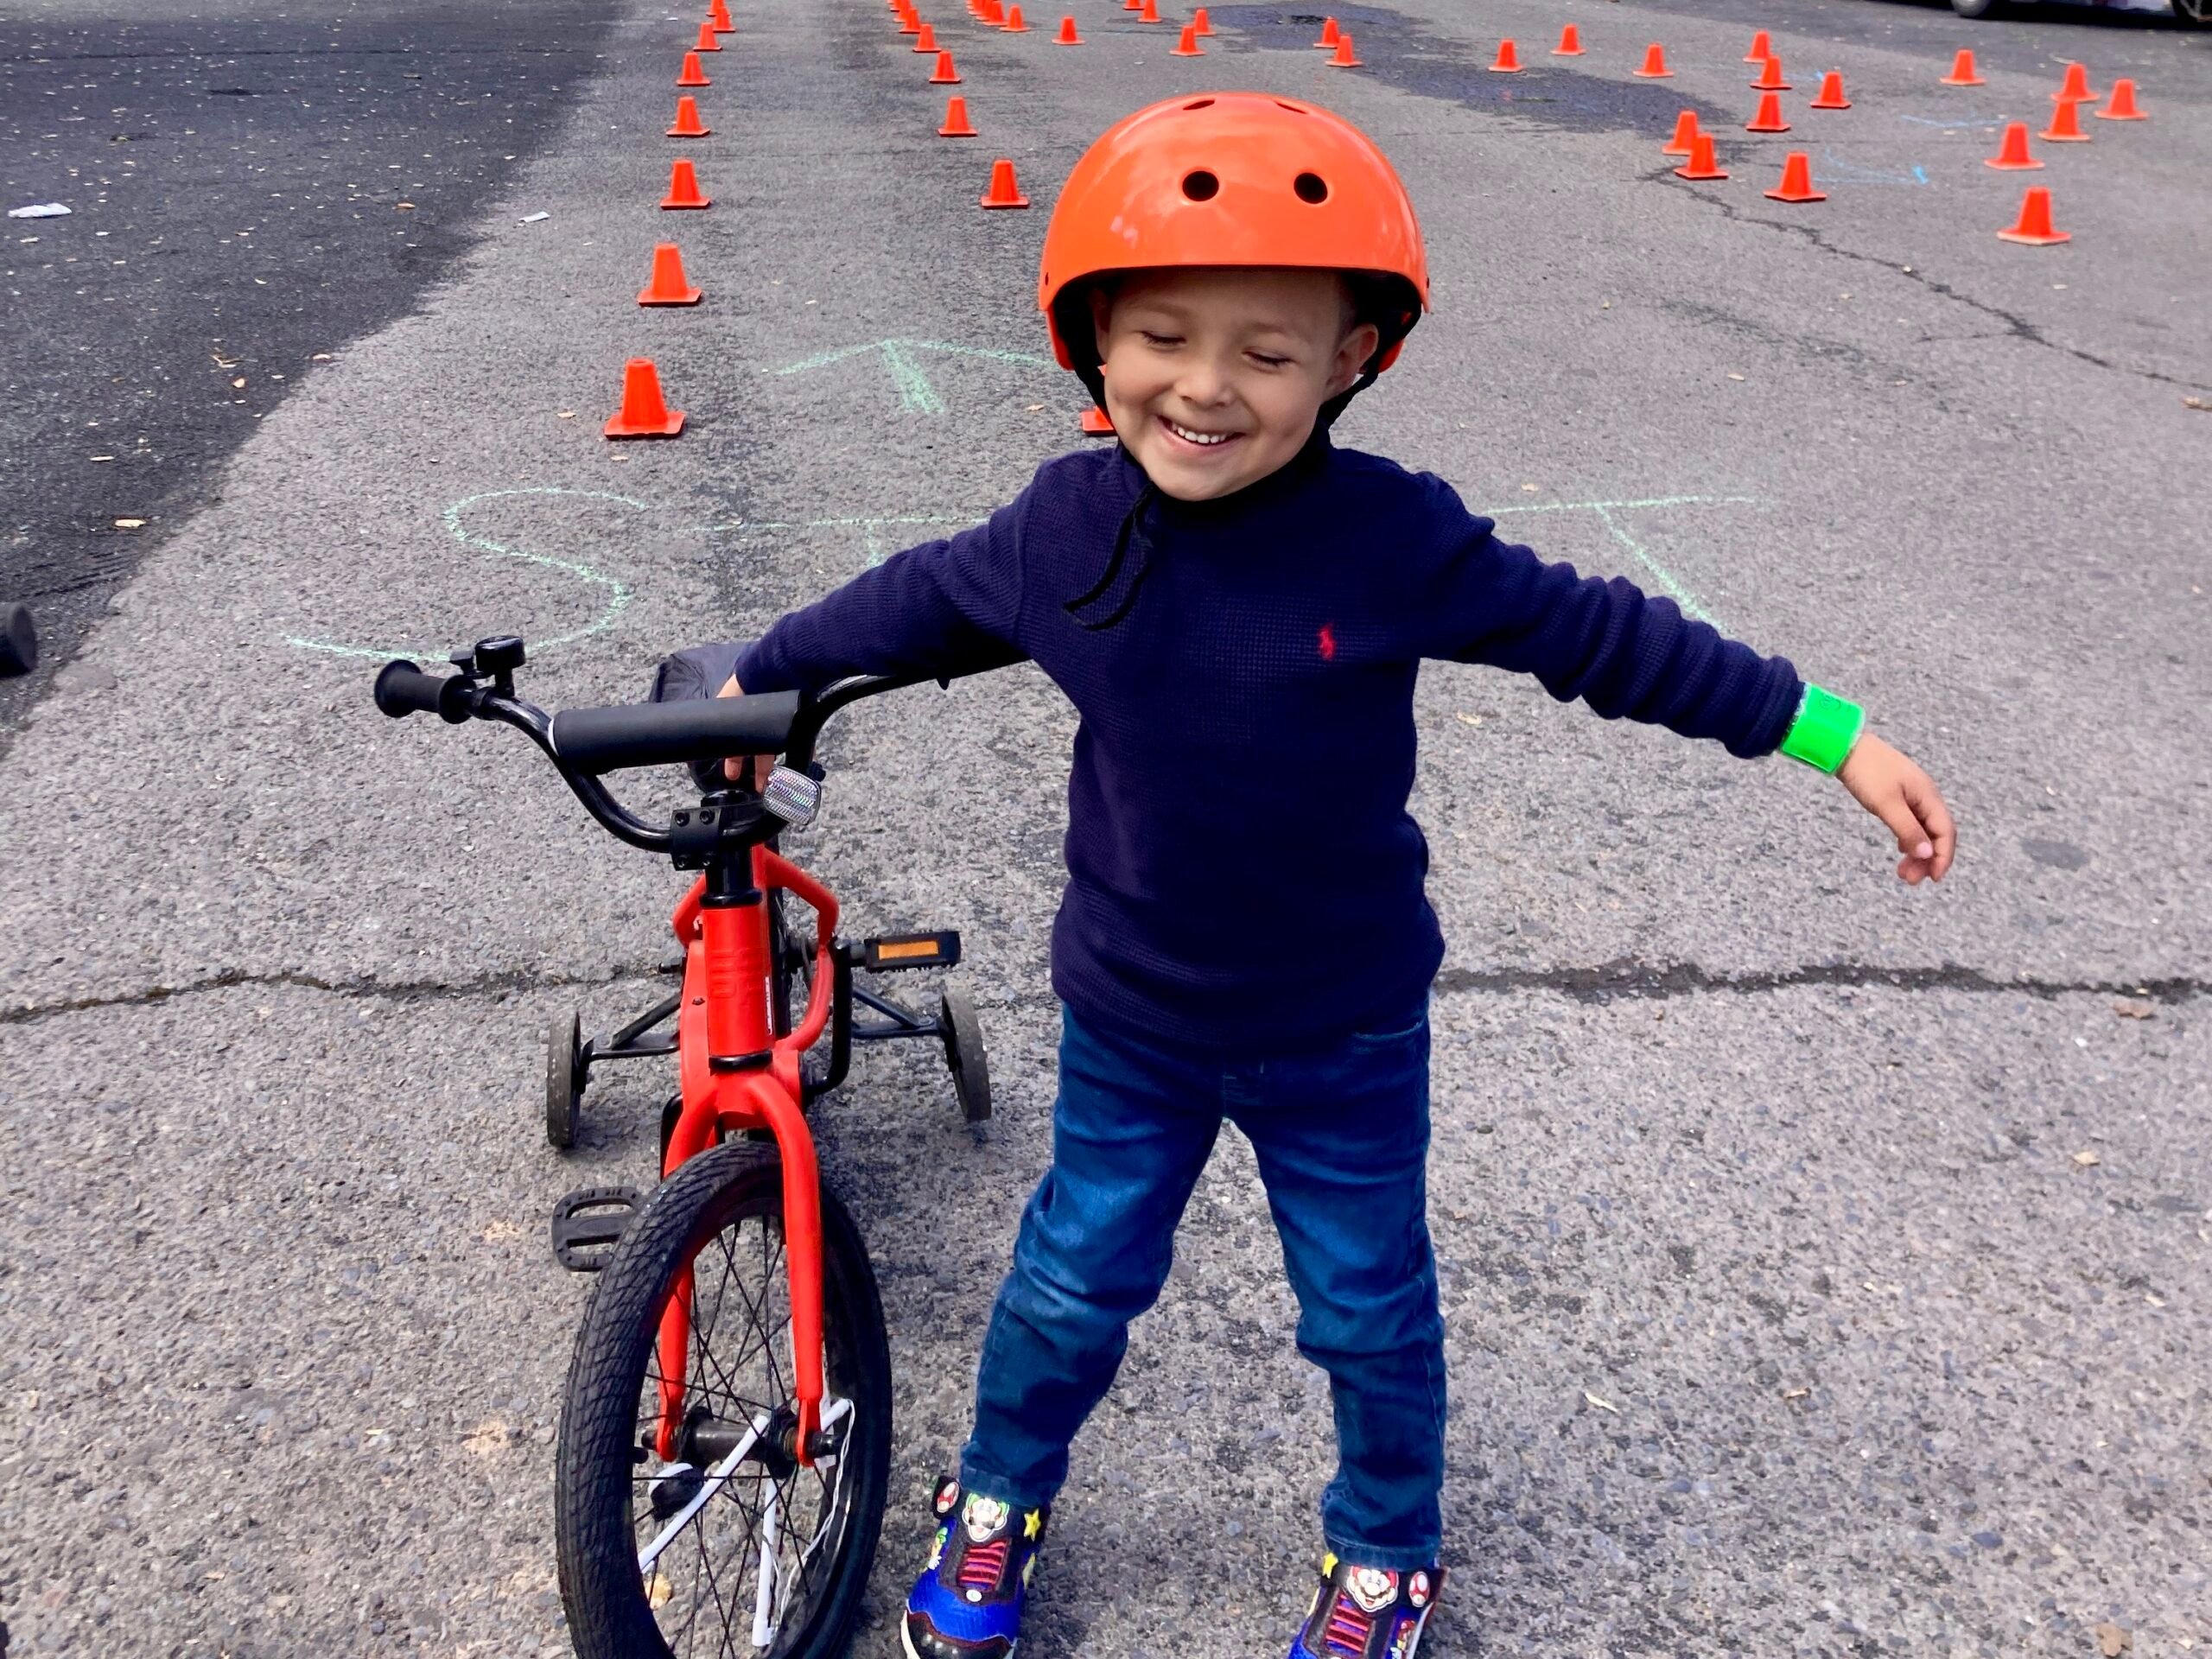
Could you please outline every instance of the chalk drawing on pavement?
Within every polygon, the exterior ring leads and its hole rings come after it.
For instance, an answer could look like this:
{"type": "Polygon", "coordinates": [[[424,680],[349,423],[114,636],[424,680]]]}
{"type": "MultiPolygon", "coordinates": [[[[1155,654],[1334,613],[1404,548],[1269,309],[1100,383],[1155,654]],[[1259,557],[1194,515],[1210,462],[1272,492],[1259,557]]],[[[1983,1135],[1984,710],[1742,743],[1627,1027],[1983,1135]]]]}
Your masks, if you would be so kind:
{"type": "Polygon", "coordinates": [[[1840,156],[1830,147],[1822,150],[1820,170],[1815,175],[1815,185],[1878,185],[1928,186],[1930,182],[1923,166],[1916,164],[1904,173],[1869,168],[1840,156]]]}
{"type": "Polygon", "coordinates": [[[922,365],[925,356],[932,355],[980,359],[1024,367],[1052,368],[1047,359],[1024,353],[967,346],[943,342],[893,338],[840,348],[765,372],[779,377],[805,373],[874,353],[880,360],[898,394],[900,408],[909,412],[935,415],[946,414],[946,405],[922,365]]]}
{"type": "Polygon", "coordinates": [[[1676,575],[1663,565],[1630,534],[1617,515],[1624,512],[1689,506],[1758,505],[1757,498],[1736,496],[1675,495],[1648,499],[1605,501],[1527,504],[1477,510],[1495,519],[1522,513],[1586,512],[1592,514],[1615,543],[1624,549],[1677,605],[1685,615],[1718,627],[1721,626],[1676,575]]]}

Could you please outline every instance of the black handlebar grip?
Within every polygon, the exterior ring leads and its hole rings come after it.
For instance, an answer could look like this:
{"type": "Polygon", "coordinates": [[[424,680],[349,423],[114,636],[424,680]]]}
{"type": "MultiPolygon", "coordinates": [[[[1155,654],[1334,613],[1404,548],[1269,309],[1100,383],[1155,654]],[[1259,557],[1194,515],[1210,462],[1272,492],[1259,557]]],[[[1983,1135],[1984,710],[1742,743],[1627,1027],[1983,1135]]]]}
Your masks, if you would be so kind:
{"type": "Polygon", "coordinates": [[[389,717],[400,718],[415,712],[437,712],[454,724],[468,717],[465,710],[447,711],[444,689],[460,683],[455,677],[436,676],[425,672],[411,661],[397,659],[387,663],[377,676],[373,695],[377,708],[389,717]]]}
{"type": "Polygon", "coordinates": [[[683,764],[740,755],[779,753],[786,747],[803,700],[797,691],[666,702],[566,709],[552,717],[551,735],[554,750],[562,761],[589,773],[666,764],[683,764]]]}

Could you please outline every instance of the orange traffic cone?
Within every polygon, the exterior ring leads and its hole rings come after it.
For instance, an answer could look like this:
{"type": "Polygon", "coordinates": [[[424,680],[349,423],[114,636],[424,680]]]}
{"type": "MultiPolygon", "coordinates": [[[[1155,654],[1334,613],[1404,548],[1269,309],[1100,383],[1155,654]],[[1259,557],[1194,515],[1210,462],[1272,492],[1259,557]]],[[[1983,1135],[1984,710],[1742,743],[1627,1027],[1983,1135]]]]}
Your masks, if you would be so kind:
{"type": "Polygon", "coordinates": [[[653,362],[648,358],[632,358],[626,362],[623,393],[620,410],[604,424],[603,435],[609,438],[654,436],[673,437],[681,432],[684,413],[666,408],[653,362]]]}
{"type": "Polygon", "coordinates": [[[679,97],[674,124],[667,131],[666,136],[672,137],[695,137],[709,136],[711,130],[702,123],[695,99],[688,94],[679,97]]]}
{"type": "Polygon", "coordinates": [[[709,20],[716,32],[724,34],[735,32],[734,25],[728,10],[725,0],[711,0],[709,14],[709,20]]]}
{"type": "Polygon", "coordinates": [[[712,22],[709,20],[701,22],[694,50],[700,53],[717,52],[722,49],[712,22]]]}
{"type": "Polygon", "coordinates": [[[1717,165],[1713,136],[1701,130],[1694,138],[1691,157],[1683,166],[1675,169],[1676,177],[1696,181],[1726,180],[1729,175],[1717,165]]]}
{"type": "Polygon", "coordinates": [[[1076,46],[1083,44],[1074,16],[1065,15],[1054,43],[1064,46],[1076,46]]]}
{"type": "Polygon", "coordinates": [[[933,54],[939,50],[934,40],[933,26],[924,21],[919,25],[912,51],[918,54],[933,54]]]}
{"type": "Polygon", "coordinates": [[[901,35],[918,36],[924,25],[917,12],[910,5],[899,12],[900,27],[899,31],[901,35]]]}
{"type": "Polygon", "coordinates": [[[1141,0],[1123,0],[1123,7],[1124,10],[1135,11],[1141,9],[1141,0]]]}
{"type": "Polygon", "coordinates": [[[981,206],[988,209],[1026,208],[1030,206],[1029,200],[1020,193],[1014,164],[1010,159],[1001,158],[995,161],[989,187],[981,200],[981,206]]]}
{"type": "Polygon", "coordinates": [[[1082,434],[1087,436],[1114,436],[1115,430],[1111,419],[1103,409],[1095,406],[1084,413],[1078,426],[1082,434]]]}
{"type": "Polygon", "coordinates": [[[1790,152],[1786,156],[1783,176],[1779,188],[1763,193],[1770,199],[1793,203],[1826,200],[1827,195],[1813,188],[1808,153],[1790,152]]]}
{"type": "Polygon", "coordinates": [[[1192,25],[1198,36],[1202,39],[1212,36],[1215,32],[1211,26],[1207,8],[1201,6],[1193,10],[1192,25]]]}
{"type": "Polygon", "coordinates": [[[1583,55],[1584,50],[1580,40],[1578,26],[1569,23],[1563,26],[1560,42],[1553,50],[1553,55],[1583,55]]]}
{"type": "Polygon", "coordinates": [[[1520,73],[1523,69],[1518,57],[1516,43],[1511,39],[1507,38],[1501,41],[1495,60],[1488,67],[1491,73],[1520,73]]]}
{"type": "Polygon", "coordinates": [[[2077,60],[2069,63],[2062,86],[2058,92],[2053,95],[2056,99],[2070,102],[2094,101],[2098,95],[2088,88],[2085,65],[2077,60]]]}
{"type": "Polygon", "coordinates": [[[1763,29],[1756,32],[1744,61],[1755,64],[1764,62],[1766,59],[1774,55],[1769,31],[1763,29]]]}
{"type": "Polygon", "coordinates": [[[660,204],[661,209],[705,209],[710,206],[710,199],[702,194],[692,160],[677,158],[673,165],[670,190],[660,204]]]}
{"type": "Polygon", "coordinates": [[[1654,42],[1648,47],[1643,67],[1631,73],[1639,78],[1671,78],[1673,72],[1667,67],[1662,43],[1654,42]]]}
{"type": "Polygon", "coordinates": [[[1746,123],[1745,130],[1760,133],[1777,133],[1790,130],[1789,125],[1782,117],[1778,93],[1770,92],[1762,94],[1757,111],[1751,120],[1746,123]]]}
{"type": "Polygon", "coordinates": [[[956,68],[952,54],[948,50],[941,50],[937,55],[934,71],[930,79],[930,84],[960,84],[961,79],[956,68]]]}
{"type": "Polygon", "coordinates": [[[1694,142],[1700,131],[1698,118],[1694,110],[1684,110],[1679,112],[1672,137],[1662,151],[1663,155],[1687,157],[1694,154],[1694,142]]]}
{"type": "Polygon", "coordinates": [[[1751,89],[1763,92],[1777,92],[1792,90],[1791,85],[1784,78],[1780,59],[1770,56],[1764,63],[1760,75],[1751,83],[1751,89]]]}
{"type": "Polygon", "coordinates": [[[2053,229],[2050,189],[2045,187],[2029,187],[2025,192],[2018,219],[2013,227],[1998,232],[1999,238],[2032,245],[2050,245],[2070,240],[2070,234],[2053,229]]]}
{"type": "Polygon", "coordinates": [[[1332,16],[1325,18],[1320,38],[1314,44],[1314,49],[1332,50],[1337,46],[1339,37],[1339,29],[1336,19],[1332,16]]]}
{"type": "Polygon", "coordinates": [[[1170,51],[1170,55],[1192,57],[1204,54],[1203,48],[1198,45],[1195,23],[1184,25],[1179,44],[1170,51]]]}
{"type": "Polygon", "coordinates": [[[2037,136],[2045,142],[2091,142],[2091,135],[2082,130],[2079,124],[2080,102],[2069,99],[2056,102],[2051,125],[2037,136]]]}
{"type": "Polygon", "coordinates": [[[2138,106],[2135,98],[2135,86],[2131,79],[2121,78],[2114,79],[2107,107],[2094,112],[2098,118],[2118,120],[2147,120],[2147,115],[2138,106]]]}
{"type": "Polygon", "coordinates": [[[1941,85],[1960,86],[1980,86],[1986,84],[1977,73],[1974,54],[1971,49],[1961,48],[1956,54],[1951,73],[1939,81],[1941,85]]]}
{"type": "Polygon", "coordinates": [[[1159,23],[1161,20],[1158,12],[1156,0],[1143,0],[1137,21],[1141,23],[1159,23]]]}
{"type": "Polygon", "coordinates": [[[1824,78],[1820,92],[1808,107],[1816,110],[1841,110],[1852,107],[1845,96],[1842,78],[1840,71],[1829,71],[1824,78]]]}
{"type": "Polygon", "coordinates": [[[1999,156],[1985,159],[1984,164],[1989,168],[2005,170],[2040,170],[2045,164],[2032,156],[2030,149],[2028,130],[2025,122],[2013,122],[2006,127],[1999,156]]]}
{"type": "Polygon", "coordinates": [[[1018,3],[1007,9],[1007,20],[1001,27],[1007,32],[1029,32],[1030,26],[1025,21],[1021,8],[1018,3]]]}
{"type": "Polygon", "coordinates": [[[964,97],[954,95],[950,98],[944,123],[938,130],[938,136],[948,137],[971,137],[979,136],[970,122],[964,97]]]}
{"type": "Polygon", "coordinates": [[[1362,67],[1362,60],[1357,57],[1351,31],[1343,29],[1339,34],[1336,51],[1328,61],[1329,67],[1362,67]]]}
{"type": "Polygon", "coordinates": [[[699,303],[702,291],[688,284],[677,245],[672,242],[656,245],[649,283],[637,296],[640,306],[687,306],[699,303]]]}
{"type": "Polygon", "coordinates": [[[705,87],[713,84],[704,73],[696,53],[693,52],[685,54],[681,73],[675,84],[680,87],[705,87]]]}

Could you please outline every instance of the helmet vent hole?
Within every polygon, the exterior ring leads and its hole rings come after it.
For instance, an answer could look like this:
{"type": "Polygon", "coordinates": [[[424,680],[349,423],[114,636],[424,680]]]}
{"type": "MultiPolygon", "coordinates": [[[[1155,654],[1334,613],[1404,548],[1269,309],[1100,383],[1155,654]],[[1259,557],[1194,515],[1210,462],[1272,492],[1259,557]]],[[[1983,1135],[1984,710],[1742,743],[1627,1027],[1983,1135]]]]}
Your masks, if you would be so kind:
{"type": "Polygon", "coordinates": [[[1183,107],[1185,111],[1193,111],[1211,106],[1216,101],[1211,98],[1205,98],[1185,104],[1183,107]]]}
{"type": "Polygon", "coordinates": [[[1195,201],[1209,200],[1217,195],[1220,188],[1218,178],[1212,172],[1203,169],[1196,169],[1185,175],[1182,181],[1182,190],[1186,198],[1195,201]]]}
{"type": "Polygon", "coordinates": [[[1329,188],[1325,181],[1318,175],[1309,171],[1300,174],[1294,181],[1294,190],[1300,199],[1310,204],[1319,205],[1325,200],[1329,194],[1329,188]]]}
{"type": "Polygon", "coordinates": [[[1311,112],[1303,106],[1280,99],[1276,99],[1279,107],[1294,113],[1306,114],[1311,112]]]}

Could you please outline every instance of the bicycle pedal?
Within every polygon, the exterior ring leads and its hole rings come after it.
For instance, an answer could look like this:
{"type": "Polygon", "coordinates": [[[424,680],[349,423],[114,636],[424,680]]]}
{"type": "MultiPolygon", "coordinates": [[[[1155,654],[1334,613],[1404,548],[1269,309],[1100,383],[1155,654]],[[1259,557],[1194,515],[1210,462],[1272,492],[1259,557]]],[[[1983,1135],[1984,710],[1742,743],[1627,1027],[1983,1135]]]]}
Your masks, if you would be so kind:
{"type": "Polygon", "coordinates": [[[569,1272],[589,1273],[600,1271],[611,1257],[614,1248],[645,1201],[638,1189],[626,1185],[582,1187],[567,1193],[555,1205],[550,1224],[552,1246],[559,1263],[569,1272]]]}
{"type": "Polygon", "coordinates": [[[957,929],[936,931],[878,936],[861,940],[858,965],[875,972],[953,967],[961,960],[961,941],[957,929]]]}

